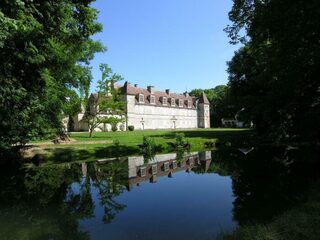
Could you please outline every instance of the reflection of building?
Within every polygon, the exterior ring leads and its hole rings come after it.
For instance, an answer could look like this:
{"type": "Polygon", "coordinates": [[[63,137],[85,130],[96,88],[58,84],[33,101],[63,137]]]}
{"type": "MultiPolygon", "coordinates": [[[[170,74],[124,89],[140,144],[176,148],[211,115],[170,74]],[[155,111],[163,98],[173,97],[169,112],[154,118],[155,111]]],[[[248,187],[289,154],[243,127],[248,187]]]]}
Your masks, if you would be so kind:
{"type": "MultiPolygon", "coordinates": [[[[210,166],[212,158],[210,150],[205,152],[194,152],[184,156],[179,159],[176,153],[173,153],[157,155],[152,159],[146,162],[145,158],[142,156],[134,156],[122,159],[110,159],[100,160],[93,163],[94,174],[96,179],[100,181],[104,179],[108,180],[110,185],[109,187],[116,188],[121,185],[130,190],[132,186],[145,181],[156,182],[158,177],[164,176],[173,177],[176,172],[184,171],[189,172],[194,168],[201,169],[201,172],[207,172],[210,166]]],[[[86,164],[82,164],[82,172],[85,177],[88,173],[86,164]]]]}
{"type": "Polygon", "coordinates": [[[210,165],[211,161],[211,150],[206,152],[198,152],[191,153],[179,160],[177,159],[177,155],[176,153],[157,155],[151,160],[147,163],[144,162],[144,158],[142,156],[136,157],[128,157],[129,173],[128,175],[129,179],[129,187],[144,181],[156,182],[157,177],[166,176],[171,177],[175,172],[184,171],[188,172],[194,167],[199,167],[203,168],[206,173],[210,165]]]}

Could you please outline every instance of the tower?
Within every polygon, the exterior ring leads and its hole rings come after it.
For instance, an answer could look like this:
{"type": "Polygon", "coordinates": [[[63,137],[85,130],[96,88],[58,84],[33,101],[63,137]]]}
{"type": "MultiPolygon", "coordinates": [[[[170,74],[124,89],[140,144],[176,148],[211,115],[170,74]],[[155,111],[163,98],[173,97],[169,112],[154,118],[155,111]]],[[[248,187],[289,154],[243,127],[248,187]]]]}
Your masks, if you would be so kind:
{"type": "Polygon", "coordinates": [[[210,128],[210,105],[205,93],[203,92],[202,92],[198,100],[198,127],[201,128],[210,128]]]}

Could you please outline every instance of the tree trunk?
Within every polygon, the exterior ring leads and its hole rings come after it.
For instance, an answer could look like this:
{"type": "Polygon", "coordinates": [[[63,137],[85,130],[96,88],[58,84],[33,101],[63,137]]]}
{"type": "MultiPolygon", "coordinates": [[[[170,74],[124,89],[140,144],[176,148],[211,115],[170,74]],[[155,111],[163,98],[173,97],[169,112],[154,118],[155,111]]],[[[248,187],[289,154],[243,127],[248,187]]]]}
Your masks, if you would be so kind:
{"type": "Polygon", "coordinates": [[[89,138],[92,138],[93,128],[90,128],[89,133],[89,138]]]}

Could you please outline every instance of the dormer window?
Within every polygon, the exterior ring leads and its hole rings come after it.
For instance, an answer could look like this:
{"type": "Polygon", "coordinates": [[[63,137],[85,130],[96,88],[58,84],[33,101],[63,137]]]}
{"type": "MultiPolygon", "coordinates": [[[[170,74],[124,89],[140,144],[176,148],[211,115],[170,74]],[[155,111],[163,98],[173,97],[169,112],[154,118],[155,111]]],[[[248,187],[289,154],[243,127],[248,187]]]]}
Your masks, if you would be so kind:
{"type": "Polygon", "coordinates": [[[155,97],[156,96],[152,95],[150,97],[150,104],[155,104],[155,97]]]}
{"type": "Polygon", "coordinates": [[[179,99],[179,107],[183,107],[183,100],[181,99],[179,99]]]}
{"type": "Polygon", "coordinates": [[[144,95],[143,94],[139,94],[139,103],[144,103],[144,95]]]}
{"type": "Polygon", "coordinates": [[[171,98],[171,106],[173,106],[173,108],[176,104],[175,103],[175,99],[173,98],[171,98]]]}
{"type": "Polygon", "coordinates": [[[191,108],[192,106],[191,100],[188,100],[187,102],[188,108],[191,108]]]}
{"type": "Polygon", "coordinates": [[[167,98],[166,97],[162,97],[162,103],[163,105],[167,105],[167,98]]]}

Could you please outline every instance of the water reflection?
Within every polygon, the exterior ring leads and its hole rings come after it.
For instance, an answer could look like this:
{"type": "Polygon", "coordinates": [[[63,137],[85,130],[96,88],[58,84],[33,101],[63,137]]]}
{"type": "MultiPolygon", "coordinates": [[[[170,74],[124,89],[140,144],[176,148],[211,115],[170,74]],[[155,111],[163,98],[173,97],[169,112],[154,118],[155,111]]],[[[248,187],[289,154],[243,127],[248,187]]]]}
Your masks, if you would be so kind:
{"type": "Polygon", "coordinates": [[[190,172],[192,168],[203,168],[203,171],[206,172],[210,165],[211,161],[211,150],[206,152],[195,152],[184,155],[181,156],[181,153],[174,153],[158,155],[155,156],[146,163],[143,156],[133,157],[128,157],[128,188],[131,189],[135,185],[145,181],[150,181],[151,183],[155,183],[158,177],[164,176],[173,177],[176,172],[185,171],[190,172]]]}
{"type": "Polygon", "coordinates": [[[315,148],[288,149],[284,148],[266,148],[256,148],[245,156],[237,149],[222,149],[212,152],[173,153],[157,155],[147,160],[142,156],[101,160],[76,164],[49,165],[44,167],[1,169],[0,194],[0,227],[1,239],[104,239],[108,236],[113,239],[129,238],[146,239],[180,238],[191,239],[213,239],[219,232],[231,230],[238,224],[255,223],[269,220],[303,198],[303,194],[310,182],[319,177],[319,149],[315,148]],[[183,226],[184,231],[179,230],[183,226]]]}
{"type": "Polygon", "coordinates": [[[232,187],[235,198],[234,199],[233,217],[240,225],[264,222],[268,221],[300,201],[304,201],[305,193],[310,185],[319,178],[320,168],[320,152],[318,146],[312,147],[289,148],[283,147],[262,147],[255,149],[247,154],[243,154],[236,149],[230,150],[223,150],[215,152],[215,160],[208,170],[225,175],[231,176],[232,181],[232,187]]]}

